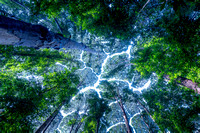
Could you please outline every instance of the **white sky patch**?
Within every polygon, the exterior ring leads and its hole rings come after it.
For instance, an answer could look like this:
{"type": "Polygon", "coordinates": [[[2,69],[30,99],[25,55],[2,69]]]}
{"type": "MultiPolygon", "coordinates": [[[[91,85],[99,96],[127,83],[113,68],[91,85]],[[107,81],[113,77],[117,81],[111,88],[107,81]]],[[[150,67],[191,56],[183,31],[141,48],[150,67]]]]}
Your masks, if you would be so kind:
{"type": "Polygon", "coordinates": [[[81,69],[78,70],[84,70],[86,68],[86,64],[83,60],[83,54],[84,52],[83,49],[80,55],[80,59],[79,60],[84,63],[84,67],[81,69]]]}
{"type": "Polygon", "coordinates": [[[85,114],[85,111],[79,111],[79,115],[84,114],[85,114]]]}
{"type": "Polygon", "coordinates": [[[109,103],[109,106],[113,106],[112,105],[117,103],[117,101],[109,103]]]}
{"type": "Polygon", "coordinates": [[[109,4],[110,9],[112,6],[112,4],[109,4]]]}
{"type": "Polygon", "coordinates": [[[33,78],[37,80],[43,80],[43,77],[41,76],[33,75],[30,75],[26,76],[18,76],[18,78],[24,78],[28,80],[33,79],[33,78]]]}
{"type": "Polygon", "coordinates": [[[134,44],[132,40],[130,43],[133,44],[134,44]]]}
{"type": "Polygon", "coordinates": [[[109,132],[110,129],[116,126],[123,124],[125,124],[125,122],[121,122],[117,123],[109,127],[106,132],[109,132]]]}
{"type": "Polygon", "coordinates": [[[56,62],[56,65],[59,65],[69,70],[69,68],[65,65],[62,64],[58,62],[56,62]]]}
{"type": "Polygon", "coordinates": [[[146,100],[144,98],[142,99],[145,103],[146,104],[147,104],[146,100]]]}
{"type": "MultiPolygon", "coordinates": [[[[112,57],[120,55],[124,54],[127,54],[129,59],[131,58],[130,52],[131,52],[132,45],[129,45],[127,50],[125,51],[123,51],[119,53],[115,53],[111,55],[109,55],[111,54],[104,51],[106,50],[103,50],[104,52],[107,56],[104,60],[101,66],[101,72],[98,76],[91,67],[87,67],[86,64],[87,63],[83,61],[83,54],[84,52],[83,50],[80,55],[80,59],[78,59],[82,62],[83,62],[84,66],[84,67],[78,70],[82,71],[85,70],[87,68],[92,70],[92,71],[97,77],[98,78],[96,82],[93,86],[89,86],[81,89],[79,93],[83,93],[89,90],[94,90],[99,94],[97,95],[101,98],[102,97],[100,93],[101,91],[102,90],[98,89],[97,88],[102,80],[107,80],[103,78],[101,77],[104,72],[104,68],[106,65],[109,58],[114,58],[112,57]]],[[[125,82],[129,85],[129,89],[132,89],[134,91],[136,90],[141,92],[144,88],[145,89],[149,86],[150,82],[146,82],[149,84],[145,84],[143,87],[139,88],[134,88],[130,85],[133,84],[127,81],[128,80],[117,79],[115,78],[111,78],[113,79],[109,79],[108,80],[109,81],[120,81],[125,82]]],[[[74,97],[73,97],[72,100],[76,98],[74,97]]]]}
{"type": "Polygon", "coordinates": [[[143,90],[147,89],[150,85],[151,81],[149,79],[148,81],[144,86],[137,88],[132,88],[134,87],[130,88],[134,91],[139,91],[141,94],[143,90]]]}
{"type": "Polygon", "coordinates": [[[101,41],[102,44],[106,44],[111,42],[110,41],[101,41]]]}
{"type": "Polygon", "coordinates": [[[63,118],[68,116],[75,112],[75,110],[71,112],[67,113],[64,113],[64,110],[60,110],[61,115],[62,113],[63,118]]]}

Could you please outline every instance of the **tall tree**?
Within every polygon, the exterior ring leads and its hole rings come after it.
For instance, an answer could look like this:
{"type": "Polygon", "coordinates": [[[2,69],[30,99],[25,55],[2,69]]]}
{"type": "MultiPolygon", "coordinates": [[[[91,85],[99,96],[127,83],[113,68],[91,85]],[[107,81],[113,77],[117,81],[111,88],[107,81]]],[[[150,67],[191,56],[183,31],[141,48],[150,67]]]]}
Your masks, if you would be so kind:
{"type": "Polygon", "coordinates": [[[62,100],[62,104],[61,102],[60,104],[55,110],[46,120],[36,131],[35,133],[42,133],[43,132],[44,133],[47,129],[51,123],[55,118],[59,112],[61,108],[67,101],[67,100],[66,98],[63,102],[62,100]]]}
{"type": "Polygon", "coordinates": [[[65,96],[69,98],[77,92],[76,86],[79,82],[77,77],[68,70],[60,71],[55,71],[51,73],[47,72],[48,68],[52,67],[52,64],[55,65],[56,60],[58,61],[63,59],[68,61],[69,57],[66,54],[48,50],[43,49],[42,51],[29,48],[16,47],[8,46],[0,46],[0,57],[1,61],[0,66],[0,85],[1,91],[0,96],[1,102],[0,107],[2,110],[0,117],[1,121],[0,123],[1,127],[1,131],[10,132],[32,132],[36,123],[33,122],[38,120],[38,118],[43,118],[45,114],[49,114],[53,109],[49,107],[57,107],[65,96]],[[47,58],[49,60],[44,63],[44,62],[47,58]],[[27,74],[24,76],[21,74],[23,73],[27,74]],[[58,59],[52,57],[58,57],[58,59]]]}
{"type": "Polygon", "coordinates": [[[81,26],[83,30],[86,29],[90,32],[100,36],[113,37],[113,36],[122,39],[126,39],[131,38],[131,37],[134,32],[132,26],[137,20],[137,15],[139,11],[145,3],[146,2],[142,0],[140,1],[136,1],[126,0],[122,1],[116,0],[112,1],[108,0],[102,1],[91,1],[93,0],[85,1],[80,1],[82,0],[74,1],[71,0],[67,1],[62,0],[56,1],[41,1],[33,0],[33,3],[31,7],[34,14],[40,14],[40,13],[48,15],[50,17],[55,17],[59,16],[61,9],[67,9],[70,14],[70,18],[77,26],[81,26]]]}
{"type": "Polygon", "coordinates": [[[89,110],[87,118],[85,124],[84,129],[86,133],[94,132],[97,133],[99,132],[99,127],[101,123],[100,120],[103,116],[105,114],[109,112],[108,102],[103,99],[104,98],[99,98],[97,93],[93,93],[88,96],[88,102],[89,108],[88,108],[89,110]]]}
{"type": "Polygon", "coordinates": [[[95,53],[96,51],[89,48],[85,45],[81,43],[76,42],[67,38],[63,37],[63,35],[61,34],[51,32],[46,28],[40,25],[32,25],[32,24],[13,19],[0,15],[0,44],[3,45],[8,45],[23,46],[32,47],[37,49],[42,48],[51,48],[58,49],[62,48],[71,49],[77,49],[84,50],[90,52],[95,53]]]}
{"type": "Polygon", "coordinates": [[[38,93],[38,91],[41,91],[41,86],[37,85],[34,81],[30,82],[24,79],[21,79],[15,76],[15,73],[11,72],[5,72],[1,71],[0,76],[0,90],[1,88],[0,98],[1,104],[0,102],[0,107],[3,111],[0,114],[0,130],[3,132],[31,132],[33,131],[33,127],[32,120],[34,120],[37,116],[41,116],[41,112],[38,111],[40,110],[45,112],[45,110],[42,110],[41,105],[42,97],[37,97],[38,93]]]}
{"type": "Polygon", "coordinates": [[[164,132],[168,131],[173,132],[194,132],[199,131],[197,122],[198,123],[200,118],[198,115],[200,111],[200,101],[200,97],[198,94],[192,93],[192,91],[188,89],[189,90],[182,89],[173,82],[174,83],[169,83],[167,84],[161,81],[161,82],[153,87],[147,91],[143,93],[143,95],[146,100],[149,107],[149,112],[152,116],[155,121],[159,126],[160,130],[164,132]]]}
{"type": "Polygon", "coordinates": [[[111,100],[116,100],[122,112],[122,115],[125,122],[127,132],[130,133],[132,133],[132,130],[129,124],[129,120],[127,116],[126,112],[124,108],[122,97],[123,96],[119,93],[119,89],[118,88],[114,88],[114,86],[110,83],[107,81],[102,81],[101,84],[106,88],[104,88],[106,91],[104,94],[106,98],[113,99],[111,100]]]}
{"type": "MultiPolygon", "coordinates": [[[[199,33],[197,32],[190,42],[180,43],[173,39],[169,41],[167,38],[159,38],[155,37],[149,42],[146,43],[141,46],[144,46],[136,51],[135,55],[135,59],[132,61],[135,66],[135,69],[140,72],[143,77],[149,77],[154,71],[158,76],[159,78],[163,78],[166,80],[176,81],[177,83],[178,84],[191,89],[195,91],[196,93],[200,93],[200,89],[199,84],[200,78],[198,74],[200,69],[199,68],[200,65],[198,55],[199,42],[200,40],[199,36],[196,36],[199,33]]],[[[192,38],[188,38],[188,42],[190,39],[192,38]]]]}

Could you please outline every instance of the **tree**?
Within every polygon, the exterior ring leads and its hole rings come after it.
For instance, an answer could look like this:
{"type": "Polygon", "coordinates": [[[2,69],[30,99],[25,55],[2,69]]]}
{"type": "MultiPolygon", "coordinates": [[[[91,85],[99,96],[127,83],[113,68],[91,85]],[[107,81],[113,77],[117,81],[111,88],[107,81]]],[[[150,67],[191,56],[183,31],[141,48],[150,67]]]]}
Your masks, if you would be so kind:
{"type": "Polygon", "coordinates": [[[0,44],[3,45],[8,45],[23,46],[32,47],[36,49],[43,48],[50,48],[59,49],[63,48],[70,49],[78,49],[87,51],[95,53],[96,51],[93,50],[89,48],[83,44],[82,43],[78,43],[62,36],[62,34],[55,33],[51,32],[46,28],[40,25],[34,25],[24,22],[17,20],[16,20],[0,15],[0,44]]]}
{"type": "Polygon", "coordinates": [[[1,131],[10,132],[33,132],[36,125],[35,121],[40,121],[39,119],[47,117],[45,115],[52,114],[50,113],[54,110],[49,106],[56,107],[67,97],[68,99],[77,92],[76,86],[79,81],[76,75],[72,72],[68,70],[58,71],[58,70],[50,73],[46,70],[54,65],[56,61],[70,61],[70,57],[62,52],[55,51],[51,51],[47,49],[37,50],[29,48],[16,47],[10,46],[0,46],[1,51],[0,54],[0,59],[2,60],[0,64],[0,86],[1,90],[0,97],[1,101],[0,107],[2,110],[0,117],[1,121],[0,123],[1,127],[1,131]],[[22,73],[29,74],[23,78],[22,73]],[[44,62],[47,58],[48,62],[44,62]]]}
{"type": "Polygon", "coordinates": [[[62,106],[66,103],[67,99],[66,99],[63,101],[62,102],[56,109],[46,120],[36,131],[35,133],[40,133],[45,132],[51,123],[57,115],[59,112],[62,106]]]}
{"type": "Polygon", "coordinates": [[[189,43],[184,44],[182,42],[181,44],[174,40],[169,41],[165,38],[159,38],[155,37],[147,43],[143,44],[143,48],[139,49],[138,50],[135,54],[135,58],[133,61],[134,66],[135,64],[136,70],[140,72],[142,76],[147,77],[149,77],[154,71],[158,76],[159,78],[163,78],[166,80],[171,80],[171,81],[175,80],[178,84],[189,88],[193,90],[197,93],[200,93],[199,82],[200,78],[198,75],[200,69],[199,68],[199,60],[197,54],[198,54],[199,40],[199,36],[194,36],[192,40],[195,40],[189,43]]]}
{"type": "Polygon", "coordinates": [[[147,91],[143,94],[143,96],[146,100],[150,110],[150,113],[155,120],[155,121],[159,126],[160,130],[164,132],[168,131],[173,132],[194,132],[199,130],[198,125],[194,124],[199,121],[199,115],[198,117],[200,105],[199,95],[192,92],[191,90],[187,89],[182,89],[173,82],[174,83],[168,83],[167,85],[161,81],[151,89],[147,91]]]}
{"type": "Polygon", "coordinates": [[[97,93],[93,93],[95,94],[90,94],[88,98],[89,110],[87,118],[85,124],[84,129],[86,133],[94,132],[97,133],[99,132],[100,120],[103,116],[105,114],[109,112],[108,102],[101,98],[99,98],[97,93]]]}
{"type": "Polygon", "coordinates": [[[39,90],[40,92],[42,88],[35,83],[33,82],[31,83],[26,80],[18,78],[14,76],[14,73],[10,72],[6,72],[6,73],[1,71],[0,76],[0,90],[1,88],[0,101],[1,101],[0,108],[4,110],[1,112],[0,117],[0,122],[1,128],[0,128],[2,132],[25,132],[29,131],[32,132],[33,125],[32,122],[37,116],[41,116],[41,112],[37,111],[40,110],[42,97],[36,97],[39,90]]]}
{"type": "Polygon", "coordinates": [[[32,9],[33,14],[45,14],[49,16],[54,18],[60,15],[62,9],[66,9],[70,14],[70,18],[77,26],[81,26],[83,30],[86,29],[90,32],[95,34],[99,36],[112,37],[116,37],[122,39],[130,39],[134,31],[132,27],[135,23],[137,19],[137,15],[139,11],[145,3],[146,2],[142,0],[140,1],[135,1],[127,0],[121,1],[117,0],[111,1],[107,0],[103,1],[91,1],[93,0],[85,1],[79,1],[81,0],[75,1],[70,0],[68,1],[61,0],[57,1],[39,1],[33,0],[33,3],[31,7],[32,9]]]}
{"type": "Polygon", "coordinates": [[[140,108],[138,109],[143,110],[141,113],[141,118],[146,125],[148,129],[149,133],[153,132],[151,133],[157,132],[159,131],[159,127],[150,113],[149,108],[148,110],[148,105],[143,102],[142,98],[144,98],[143,96],[139,96],[139,95],[135,93],[131,94],[134,96],[132,97],[136,97],[135,98],[134,102],[138,104],[137,108],[140,108]]]}
{"type": "Polygon", "coordinates": [[[105,86],[106,92],[104,93],[105,97],[111,99],[116,100],[122,112],[122,115],[124,119],[126,127],[126,129],[128,133],[132,133],[131,127],[130,127],[128,118],[125,111],[122,99],[122,95],[119,93],[119,89],[118,88],[114,88],[111,83],[110,83],[107,81],[102,81],[101,84],[105,86]]]}

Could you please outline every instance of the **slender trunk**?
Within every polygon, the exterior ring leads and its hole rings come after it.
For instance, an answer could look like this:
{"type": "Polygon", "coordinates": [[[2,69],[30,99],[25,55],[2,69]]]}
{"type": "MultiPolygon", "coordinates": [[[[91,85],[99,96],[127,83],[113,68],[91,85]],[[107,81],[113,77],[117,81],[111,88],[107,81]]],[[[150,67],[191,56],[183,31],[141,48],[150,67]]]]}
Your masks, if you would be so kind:
{"type": "Polygon", "coordinates": [[[68,133],[71,133],[72,132],[75,125],[76,124],[73,124],[70,129],[70,132],[68,133]]]}
{"type": "Polygon", "coordinates": [[[151,0],[148,0],[139,12],[140,13],[146,6],[150,1],[151,0]]]}
{"type": "Polygon", "coordinates": [[[142,115],[141,116],[141,117],[143,121],[148,128],[149,129],[145,128],[148,130],[149,133],[151,132],[149,131],[150,127],[149,126],[145,121],[142,115]]]}
{"type": "Polygon", "coordinates": [[[0,44],[3,45],[10,45],[23,46],[32,47],[37,49],[42,48],[51,48],[58,49],[62,48],[71,49],[78,49],[86,51],[93,53],[101,53],[96,51],[89,48],[85,45],[83,43],[79,43],[68,38],[63,37],[62,35],[58,33],[54,33],[50,31],[45,27],[40,25],[32,25],[32,24],[17,20],[16,20],[0,15],[0,44]]]}
{"type": "Polygon", "coordinates": [[[99,118],[97,121],[96,129],[95,133],[98,133],[100,120],[99,118]]]}
{"type": "MultiPolygon", "coordinates": [[[[88,118],[87,117],[84,118],[84,116],[86,116],[85,114],[82,116],[82,118],[80,119],[80,122],[78,124],[76,128],[74,133],[77,133],[83,123],[83,121],[88,118]],[[82,120],[84,118],[84,120],[82,120]]],[[[87,106],[84,112],[86,113],[88,108],[87,106]]]]}
{"type": "Polygon", "coordinates": [[[77,111],[77,113],[75,119],[76,120],[74,124],[73,122],[73,125],[72,125],[69,133],[71,133],[72,132],[78,118],[79,113],[78,115],[79,108],[77,111]]]}
{"type": "Polygon", "coordinates": [[[115,96],[115,98],[118,102],[118,105],[119,105],[121,110],[123,114],[123,118],[124,118],[127,131],[127,133],[132,133],[132,131],[129,124],[127,116],[122,103],[121,99],[118,101],[118,100],[115,96]]]}
{"type": "Polygon", "coordinates": [[[15,0],[11,0],[11,1],[20,6],[24,8],[29,11],[30,9],[24,5],[25,4],[18,2],[20,1],[15,0]]]}
{"type": "Polygon", "coordinates": [[[138,100],[137,103],[138,101],[139,105],[141,105],[145,111],[154,122],[155,122],[155,121],[146,107],[138,100]]]}
{"type": "Polygon", "coordinates": [[[132,133],[132,131],[129,124],[128,118],[124,109],[123,103],[122,102],[122,98],[120,94],[118,88],[117,91],[118,98],[116,97],[115,96],[116,101],[118,101],[118,105],[119,105],[123,114],[123,119],[124,117],[126,127],[127,129],[127,133],[132,133]],[[119,98],[120,100],[117,99],[119,98]]]}
{"type": "MultiPolygon", "coordinates": [[[[151,120],[154,122],[154,125],[157,129],[161,129],[159,128],[158,124],[156,124],[155,120],[153,118],[150,113],[149,110],[139,100],[137,102],[140,106],[142,106],[145,111],[149,117],[151,118],[151,120]]],[[[141,117],[145,123],[146,125],[149,125],[145,122],[144,118],[142,116],[141,117]]],[[[149,126],[147,126],[148,128],[149,126]]],[[[151,131],[149,130],[149,131],[151,131]]],[[[139,108],[139,107],[138,107],[139,108]]],[[[150,129],[150,128],[149,128],[150,129]]]]}
{"type": "Polygon", "coordinates": [[[75,130],[75,133],[77,133],[83,122],[80,121],[77,126],[75,130]]]}
{"type": "Polygon", "coordinates": [[[66,100],[64,100],[57,108],[53,113],[54,114],[51,114],[43,124],[39,127],[35,133],[42,133],[43,132],[44,133],[47,129],[51,123],[57,115],[59,112],[61,108],[66,102],[66,100]]]}
{"type": "MultiPolygon", "coordinates": [[[[178,77],[176,80],[177,84],[188,88],[194,90],[196,94],[197,93],[200,94],[200,86],[199,88],[198,83],[196,83],[189,79],[182,77],[178,77]]],[[[166,81],[169,81],[170,80],[169,75],[165,75],[163,76],[166,81]]]]}
{"type": "Polygon", "coordinates": [[[60,31],[61,34],[63,34],[63,31],[58,22],[57,18],[53,19],[55,20],[57,26],[60,31]]]}

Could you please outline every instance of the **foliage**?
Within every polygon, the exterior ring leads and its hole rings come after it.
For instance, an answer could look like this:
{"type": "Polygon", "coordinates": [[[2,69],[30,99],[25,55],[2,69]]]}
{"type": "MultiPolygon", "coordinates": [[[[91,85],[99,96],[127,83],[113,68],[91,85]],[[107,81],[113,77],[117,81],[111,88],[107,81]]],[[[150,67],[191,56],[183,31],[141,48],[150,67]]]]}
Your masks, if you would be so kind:
{"type": "Polygon", "coordinates": [[[108,104],[109,103],[102,98],[99,98],[97,94],[98,93],[93,93],[95,94],[90,94],[89,97],[88,101],[89,105],[89,113],[88,113],[89,115],[86,120],[84,128],[84,132],[86,133],[90,133],[95,132],[98,127],[99,129],[100,119],[102,118],[104,114],[107,114],[110,110],[108,104]]]}
{"type": "Polygon", "coordinates": [[[24,132],[31,131],[33,125],[31,123],[33,122],[31,122],[37,115],[41,115],[38,111],[39,107],[41,103],[41,97],[37,97],[38,93],[42,88],[36,84],[37,83],[31,82],[31,83],[24,79],[22,79],[15,77],[13,73],[9,73],[1,72],[0,75],[0,90],[1,88],[0,97],[1,101],[0,108],[4,110],[0,115],[0,123],[1,131],[10,132],[24,132]]]}
{"type": "Polygon", "coordinates": [[[0,69],[2,66],[4,70],[9,69],[20,71],[26,70],[37,74],[47,71],[46,67],[52,67],[57,62],[68,62],[73,61],[70,56],[70,55],[64,53],[56,50],[46,49],[38,50],[32,49],[34,48],[18,47],[8,46],[0,45],[0,58],[1,56],[0,69]]]}
{"type": "Polygon", "coordinates": [[[154,37],[151,41],[145,44],[143,44],[143,48],[140,49],[135,53],[136,57],[133,61],[134,64],[136,68],[136,70],[140,72],[142,76],[146,77],[150,76],[152,72],[154,72],[158,75],[159,79],[163,77],[163,75],[169,75],[171,80],[175,79],[180,76],[185,77],[192,80],[198,82],[200,79],[199,71],[200,72],[199,66],[200,64],[197,54],[198,52],[199,43],[200,39],[199,37],[195,38],[199,41],[196,41],[187,46],[183,45],[183,46],[178,43],[177,41],[173,40],[170,41],[163,38],[160,38],[154,37]]]}
{"type": "Polygon", "coordinates": [[[161,81],[159,83],[151,89],[142,94],[143,95],[150,109],[150,112],[156,122],[159,126],[160,130],[164,132],[168,130],[172,132],[187,132],[189,133],[195,131],[197,127],[195,127],[195,123],[199,118],[198,114],[200,113],[200,97],[198,94],[194,94],[191,90],[183,89],[177,86],[174,82],[167,84],[161,81]]]}
{"type": "Polygon", "coordinates": [[[0,114],[0,126],[2,132],[32,132],[35,125],[34,121],[38,121],[38,119],[44,118],[53,111],[54,107],[57,107],[64,99],[68,98],[69,103],[70,98],[77,93],[77,85],[79,81],[78,77],[72,73],[74,72],[67,70],[59,71],[49,70],[50,67],[54,65],[58,61],[64,60],[68,61],[69,56],[61,52],[53,51],[46,49],[39,51],[34,50],[34,49],[18,47],[6,46],[0,46],[1,63],[0,76],[0,98],[1,102],[0,107],[3,110],[0,114]],[[23,73],[31,74],[27,76],[23,76],[23,73]]]}
{"type": "Polygon", "coordinates": [[[28,5],[31,7],[31,12],[32,10],[33,15],[37,15],[41,13],[46,14],[51,18],[55,18],[59,15],[61,10],[66,7],[66,3],[65,0],[44,0],[40,1],[36,0],[31,0],[30,3],[32,4],[28,5]]]}
{"type": "Polygon", "coordinates": [[[131,37],[133,32],[132,27],[131,25],[134,23],[139,9],[141,8],[144,3],[144,1],[130,1],[132,0],[118,1],[119,0],[111,1],[108,0],[104,1],[95,1],[91,0],[87,1],[83,1],[79,0],[75,1],[70,0],[66,1],[62,0],[54,0],[48,1],[46,0],[42,1],[32,0],[33,4],[32,5],[32,10],[33,14],[37,14],[41,13],[46,14],[51,17],[58,17],[60,12],[64,9],[68,9],[67,10],[70,14],[69,18],[73,21],[74,21],[77,26],[81,26],[83,30],[86,29],[90,32],[100,36],[111,37],[112,36],[122,39],[127,39],[131,37]],[[138,5],[136,6],[130,6],[132,5],[138,5]]]}

